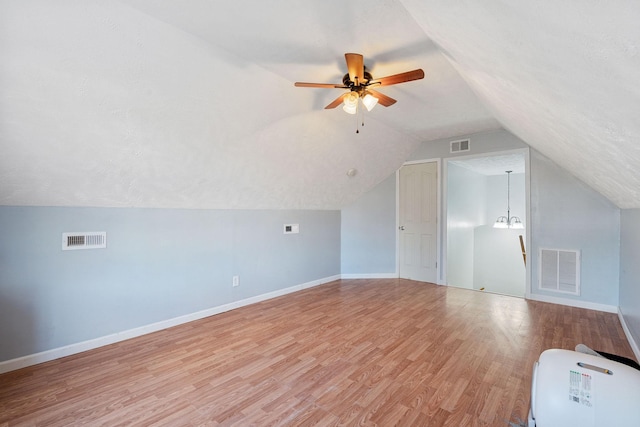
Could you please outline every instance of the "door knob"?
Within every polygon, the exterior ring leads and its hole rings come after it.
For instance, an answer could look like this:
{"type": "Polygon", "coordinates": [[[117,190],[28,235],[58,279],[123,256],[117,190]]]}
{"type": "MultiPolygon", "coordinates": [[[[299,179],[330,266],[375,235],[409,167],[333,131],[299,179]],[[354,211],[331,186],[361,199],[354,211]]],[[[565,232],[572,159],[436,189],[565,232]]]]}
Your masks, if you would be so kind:
{"type": "Polygon", "coordinates": [[[405,229],[405,227],[403,226],[399,226],[399,230],[404,231],[405,229]]]}

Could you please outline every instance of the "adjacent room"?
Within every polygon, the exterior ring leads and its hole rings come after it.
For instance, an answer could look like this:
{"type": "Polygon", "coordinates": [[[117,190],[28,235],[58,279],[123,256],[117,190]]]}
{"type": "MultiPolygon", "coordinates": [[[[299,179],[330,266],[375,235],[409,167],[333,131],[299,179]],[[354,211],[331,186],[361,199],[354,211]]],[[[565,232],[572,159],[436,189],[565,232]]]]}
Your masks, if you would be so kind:
{"type": "Polygon", "coordinates": [[[526,426],[534,364],[546,349],[573,350],[578,344],[636,361],[640,359],[640,154],[640,4],[629,0],[531,3],[418,1],[292,1],[4,0],[0,10],[0,425],[490,425],[526,426]]]}
{"type": "Polygon", "coordinates": [[[527,150],[511,154],[458,157],[447,162],[447,195],[446,210],[447,280],[448,285],[521,297],[525,297],[526,281],[526,253],[525,234],[527,219],[524,215],[528,212],[526,202],[525,170],[527,150]]]}

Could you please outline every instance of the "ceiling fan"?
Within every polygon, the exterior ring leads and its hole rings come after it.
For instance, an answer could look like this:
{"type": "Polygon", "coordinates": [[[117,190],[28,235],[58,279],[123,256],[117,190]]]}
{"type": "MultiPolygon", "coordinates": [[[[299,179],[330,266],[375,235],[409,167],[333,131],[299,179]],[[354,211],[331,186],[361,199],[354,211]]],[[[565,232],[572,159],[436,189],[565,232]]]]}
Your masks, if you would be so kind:
{"type": "Polygon", "coordinates": [[[331,109],[335,108],[342,103],[344,103],[343,110],[354,115],[357,111],[358,102],[360,99],[369,112],[378,102],[382,105],[386,107],[393,105],[396,100],[373,89],[371,87],[387,86],[417,80],[424,78],[424,70],[418,69],[381,78],[374,79],[364,65],[363,55],[355,53],[345,53],[345,57],[348,71],[344,76],[342,80],[342,84],[332,84],[296,82],[295,87],[330,88],[349,89],[349,91],[341,95],[325,107],[325,109],[331,109]]]}

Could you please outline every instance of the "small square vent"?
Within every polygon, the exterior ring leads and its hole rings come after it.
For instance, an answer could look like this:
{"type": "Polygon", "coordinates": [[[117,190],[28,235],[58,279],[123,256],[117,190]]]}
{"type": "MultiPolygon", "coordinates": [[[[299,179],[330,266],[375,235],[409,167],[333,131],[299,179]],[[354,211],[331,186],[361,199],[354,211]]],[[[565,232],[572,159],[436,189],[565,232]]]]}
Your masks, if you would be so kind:
{"type": "Polygon", "coordinates": [[[450,153],[454,153],[470,151],[470,139],[462,139],[464,140],[451,141],[450,144],[450,153]]]}
{"type": "Polygon", "coordinates": [[[96,249],[102,248],[106,248],[106,232],[67,232],[62,234],[62,250],[96,249]]]}
{"type": "Polygon", "coordinates": [[[539,261],[540,265],[539,284],[539,288],[544,290],[580,295],[580,252],[576,250],[540,249],[540,256],[539,261]]]}
{"type": "Polygon", "coordinates": [[[299,224],[284,224],[284,234],[295,234],[299,233],[299,224]]]}

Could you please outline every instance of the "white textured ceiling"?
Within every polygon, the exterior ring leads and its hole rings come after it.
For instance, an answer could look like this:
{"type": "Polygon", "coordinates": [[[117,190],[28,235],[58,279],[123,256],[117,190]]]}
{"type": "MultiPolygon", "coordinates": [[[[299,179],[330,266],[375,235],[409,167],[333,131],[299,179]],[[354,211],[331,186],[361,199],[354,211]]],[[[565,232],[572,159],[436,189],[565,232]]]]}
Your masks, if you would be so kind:
{"type": "Polygon", "coordinates": [[[395,171],[421,142],[505,127],[622,207],[640,207],[640,121],[639,2],[521,2],[380,1],[208,0],[162,1],[150,0],[92,1],[0,0],[0,205],[123,206],[173,208],[283,208],[336,209],[346,205],[395,171]],[[374,78],[423,67],[426,79],[379,89],[399,102],[388,108],[379,106],[365,116],[365,126],[357,136],[355,119],[340,110],[323,110],[341,91],[293,87],[294,81],[339,82],[345,71],[344,52],[361,52],[374,78]],[[346,176],[351,168],[359,170],[355,176],[346,176]]]}
{"type": "Polygon", "coordinates": [[[634,0],[530,1],[507,1],[489,0],[478,2],[403,0],[404,5],[427,35],[436,43],[455,68],[503,126],[608,198],[620,208],[640,208],[640,2],[634,0]]]}

